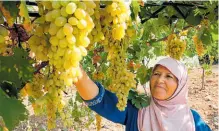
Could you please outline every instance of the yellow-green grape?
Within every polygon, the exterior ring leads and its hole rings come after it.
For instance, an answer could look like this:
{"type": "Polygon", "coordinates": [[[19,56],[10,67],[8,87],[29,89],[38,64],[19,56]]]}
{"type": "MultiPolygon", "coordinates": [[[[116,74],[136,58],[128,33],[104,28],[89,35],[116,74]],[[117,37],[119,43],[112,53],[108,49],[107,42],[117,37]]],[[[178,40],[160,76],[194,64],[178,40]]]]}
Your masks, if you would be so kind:
{"type": "Polygon", "coordinates": [[[58,46],[62,48],[66,48],[68,44],[67,40],[64,38],[59,40],[59,45],[58,46]]]}
{"type": "Polygon", "coordinates": [[[77,27],[80,29],[85,29],[87,26],[87,22],[83,19],[82,19],[78,21],[77,27]]]}
{"type": "Polygon", "coordinates": [[[73,14],[75,11],[77,7],[75,3],[71,2],[72,3],[68,3],[66,7],[66,13],[69,14],[73,14]]]}
{"type": "Polygon", "coordinates": [[[125,30],[124,26],[120,25],[116,27],[112,30],[112,37],[116,40],[121,40],[125,35],[125,30]]]}
{"type": "Polygon", "coordinates": [[[64,26],[64,25],[67,21],[67,19],[65,17],[61,16],[59,18],[58,16],[55,20],[56,27],[57,26],[64,26]]]}
{"type": "Polygon", "coordinates": [[[84,2],[88,8],[92,8],[92,9],[96,8],[96,3],[95,5],[94,1],[86,1],[84,2]]]}
{"type": "Polygon", "coordinates": [[[49,41],[53,46],[57,46],[59,43],[59,39],[55,36],[51,36],[53,37],[50,37],[49,41]]]}
{"type": "Polygon", "coordinates": [[[90,43],[90,39],[86,36],[79,36],[79,40],[77,44],[79,46],[88,47],[88,46],[90,43]]]}
{"type": "Polygon", "coordinates": [[[60,9],[56,9],[51,12],[52,14],[52,18],[55,19],[58,17],[62,16],[61,15],[60,9]]]}
{"type": "Polygon", "coordinates": [[[76,39],[74,35],[70,35],[66,36],[66,38],[69,44],[75,44],[76,43],[76,39]]]}
{"type": "Polygon", "coordinates": [[[57,33],[56,36],[57,38],[62,39],[66,36],[65,35],[63,31],[63,28],[60,28],[57,33]]]}
{"type": "Polygon", "coordinates": [[[56,26],[56,24],[52,23],[50,25],[49,31],[48,31],[50,35],[56,35],[56,34],[58,31],[60,27],[56,26]]]}
{"type": "Polygon", "coordinates": [[[178,38],[177,37],[175,34],[172,34],[168,37],[166,50],[167,54],[171,55],[169,56],[178,60],[180,60],[181,56],[182,56],[184,51],[185,51],[186,47],[186,43],[178,38]]]}
{"type": "Polygon", "coordinates": [[[85,18],[86,14],[86,13],[83,9],[79,8],[77,8],[74,13],[75,17],[80,20],[84,18],[85,18]]]}
{"type": "Polygon", "coordinates": [[[39,37],[43,36],[44,32],[43,30],[44,30],[42,26],[37,26],[35,31],[35,35],[39,36],[39,37]]]}
{"type": "Polygon", "coordinates": [[[78,19],[74,17],[70,17],[68,20],[68,23],[72,25],[77,25],[78,23],[78,19]]]}
{"type": "Polygon", "coordinates": [[[87,9],[86,4],[83,2],[78,2],[77,5],[77,7],[82,9],[85,10],[87,9]]]}
{"type": "Polygon", "coordinates": [[[63,28],[63,30],[64,34],[68,36],[68,35],[72,35],[73,29],[73,27],[68,23],[66,23],[63,28]]]}
{"type": "Polygon", "coordinates": [[[52,1],[52,7],[55,9],[59,9],[61,6],[60,1],[52,1]]]}
{"type": "Polygon", "coordinates": [[[66,11],[66,7],[62,7],[60,12],[61,14],[61,16],[65,17],[69,16],[68,15],[66,11]]]}
{"type": "Polygon", "coordinates": [[[2,37],[8,36],[8,30],[5,28],[1,26],[0,27],[0,35],[4,36],[2,37]]]}
{"type": "Polygon", "coordinates": [[[60,4],[63,6],[67,6],[69,2],[70,1],[60,1],[60,4]]]}
{"type": "Polygon", "coordinates": [[[52,11],[49,11],[45,16],[45,20],[48,22],[50,22],[54,20],[52,16],[52,11]]]}
{"type": "Polygon", "coordinates": [[[0,35],[0,43],[4,43],[5,41],[5,37],[4,39],[3,35],[0,35]]]}

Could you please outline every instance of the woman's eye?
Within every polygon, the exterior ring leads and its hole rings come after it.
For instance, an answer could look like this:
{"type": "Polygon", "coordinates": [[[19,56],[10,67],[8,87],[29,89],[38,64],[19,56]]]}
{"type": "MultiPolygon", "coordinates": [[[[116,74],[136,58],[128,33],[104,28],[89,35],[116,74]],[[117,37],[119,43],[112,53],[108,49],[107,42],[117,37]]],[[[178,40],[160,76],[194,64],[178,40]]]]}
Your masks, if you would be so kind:
{"type": "Polygon", "coordinates": [[[154,75],[159,75],[159,73],[154,73],[154,75]]]}
{"type": "Polygon", "coordinates": [[[172,76],[168,75],[166,76],[169,78],[174,78],[172,76]]]}

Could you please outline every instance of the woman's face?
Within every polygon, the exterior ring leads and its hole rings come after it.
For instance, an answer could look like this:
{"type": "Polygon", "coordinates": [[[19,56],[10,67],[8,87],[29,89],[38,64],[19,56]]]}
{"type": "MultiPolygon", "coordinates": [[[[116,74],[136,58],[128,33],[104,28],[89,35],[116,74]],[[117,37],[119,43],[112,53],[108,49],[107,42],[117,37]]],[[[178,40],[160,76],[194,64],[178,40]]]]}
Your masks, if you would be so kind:
{"type": "Polygon", "coordinates": [[[175,91],[178,85],[178,81],[176,77],[165,67],[160,65],[158,65],[155,69],[151,77],[150,82],[151,93],[153,97],[159,100],[165,100],[171,97],[175,91]]]}

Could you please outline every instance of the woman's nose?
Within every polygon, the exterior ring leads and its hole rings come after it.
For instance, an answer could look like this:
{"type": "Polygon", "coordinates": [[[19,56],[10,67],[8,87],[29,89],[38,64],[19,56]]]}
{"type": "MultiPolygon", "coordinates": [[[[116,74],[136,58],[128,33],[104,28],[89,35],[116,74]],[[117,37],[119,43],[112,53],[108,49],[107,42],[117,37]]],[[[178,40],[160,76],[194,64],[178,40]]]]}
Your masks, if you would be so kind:
{"type": "Polygon", "coordinates": [[[163,77],[165,76],[160,75],[158,78],[158,83],[164,83],[165,78],[163,77]]]}

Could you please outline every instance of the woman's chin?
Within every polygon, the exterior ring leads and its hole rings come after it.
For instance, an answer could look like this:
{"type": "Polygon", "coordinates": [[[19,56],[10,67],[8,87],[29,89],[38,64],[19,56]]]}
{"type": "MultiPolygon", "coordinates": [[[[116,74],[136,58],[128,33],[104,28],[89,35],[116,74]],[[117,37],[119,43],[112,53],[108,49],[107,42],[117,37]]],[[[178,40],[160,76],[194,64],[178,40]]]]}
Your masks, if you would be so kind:
{"type": "Polygon", "coordinates": [[[157,91],[154,93],[152,93],[152,96],[157,99],[160,100],[165,100],[166,98],[166,92],[164,91],[157,91]]]}

